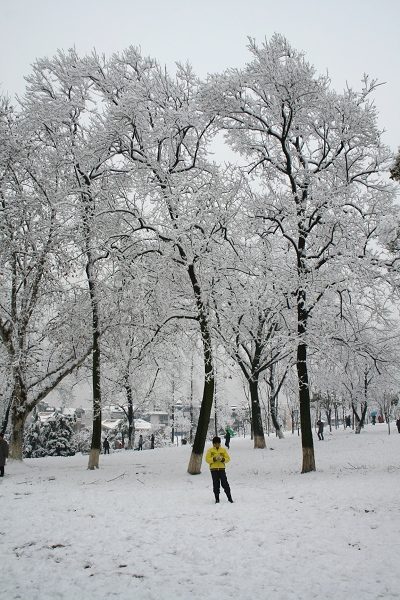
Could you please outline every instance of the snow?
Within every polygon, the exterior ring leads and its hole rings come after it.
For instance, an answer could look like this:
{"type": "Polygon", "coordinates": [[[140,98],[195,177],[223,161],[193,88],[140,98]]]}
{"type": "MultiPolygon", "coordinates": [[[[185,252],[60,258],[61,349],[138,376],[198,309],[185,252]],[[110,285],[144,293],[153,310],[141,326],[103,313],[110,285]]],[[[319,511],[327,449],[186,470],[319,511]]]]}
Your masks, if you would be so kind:
{"type": "Polygon", "coordinates": [[[99,471],[87,471],[87,456],[28,459],[21,463],[9,460],[0,487],[1,522],[0,527],[2,573],[0,599],[47,600],[78,598],[98,600],[107,598],[153,600],[225,600],[229,598],[273,600],[308,600],[312,598],[359,600],[399,598],[400,514],[400,436],[394,426],[389,436],[385,425],[367,425],[359,436],[348,430],[325,431],[325,442],[315,441],[317,472],[301,475],[300,437],[287,432],[284,440],[268,437],[266,450],[254,450],[250,439],[232,438],[230,450],[231,460],[226,468],[235,504],[229,504],[222,493],[220,505],[214,505],[210,475],[205,461],[200,476],[189,476],[186,471],[190,452],[190,445],[143,451],[116,451],[101,458],[99,471]]]}

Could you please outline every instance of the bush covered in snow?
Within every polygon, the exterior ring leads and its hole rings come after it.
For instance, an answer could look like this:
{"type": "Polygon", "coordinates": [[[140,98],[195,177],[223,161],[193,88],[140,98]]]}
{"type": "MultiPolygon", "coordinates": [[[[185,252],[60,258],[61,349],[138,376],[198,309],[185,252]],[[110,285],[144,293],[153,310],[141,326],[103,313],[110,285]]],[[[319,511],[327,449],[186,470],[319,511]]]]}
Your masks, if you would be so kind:
{"type": "Polygon", "coordinates": [[[23,455],[26,458],[37,458],[47,456],[71,456],[75,454],[75,447],[73,439],[74,435],[74,429],[72,420],[68,417],[60,413],[56,412],[44,423],[37,419],[27,428],[24,438],[23,455]]]}

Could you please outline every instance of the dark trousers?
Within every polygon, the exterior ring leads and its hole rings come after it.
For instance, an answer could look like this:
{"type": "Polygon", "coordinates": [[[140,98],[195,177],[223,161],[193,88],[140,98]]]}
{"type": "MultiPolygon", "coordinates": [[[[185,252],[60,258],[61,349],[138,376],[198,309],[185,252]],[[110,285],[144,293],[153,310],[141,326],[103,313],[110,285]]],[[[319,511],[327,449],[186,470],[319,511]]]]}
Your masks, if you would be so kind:
{"type": "Polygon", "coordinates": [[[229,484],[227,480],[225,469],[215,469],[211,470],[211,474],[213,482],[213,490],[215,495],[219,497],[220,489],[220,484],[228,497],[230,494],[230,488],[229,484]]]}
{"type": "Polygon", "coordinates": [[[110,454],[109,448],[105,448],[104,450],[104,454],[110,454]]]}
{"type": "Polygon", "coordinates": [[[323,432],[318,432],[318,438],[321,442],[321,439],[323,442],[324,438],[323,432]]]}
{"type": "Polygon", "coordinates": [[[4,475],[4,466],[0,466],[0,477],[3,477],[4,475]]]}

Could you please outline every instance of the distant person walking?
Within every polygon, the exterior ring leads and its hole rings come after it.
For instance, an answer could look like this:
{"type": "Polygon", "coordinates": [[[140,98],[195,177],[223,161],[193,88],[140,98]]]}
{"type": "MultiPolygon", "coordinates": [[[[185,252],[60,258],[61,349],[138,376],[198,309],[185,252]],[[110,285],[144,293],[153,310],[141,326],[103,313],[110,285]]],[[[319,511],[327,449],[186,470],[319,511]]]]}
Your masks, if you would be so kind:
{"type": "Polygon", "coordinates": [[[345,428],[350,427],[351,427],[351,418],[348,414],[348,416],[346,416],[345,421],[345,428]]]}
{"type": "Polygon", "coordinates": [[[400,418],[398,418],[396,422],[397,430],[398,428],[398,432],[400,435],[400,418]]]}
{"type": "Polygon", "coordinates": [[[138,450],[143,450],[143,437],[141,433],[139,436],[138,446],[138,450]]]}
{"type": "Polygon", "coordinates": [[[221,438],[216,435],[213,439],[213,446],[209,448],[206,454],[205,460],[209,464],[213,483],[213,489],[215,497],[215,503],[220,503],[220,485],[224,490],[229,502],[233,504],[230,487],[226,476],[225,467],[226,463],[230,461],[230,457],[226,449],[221,447],[221,438]]]}
{"type": "Polygon", "coordinates": [[[110,445],[108,439],[109,438],[105,438],[103,444],[103,445],[104,454],[109,454],[110,452],[110,445]]]}
{"type": "Polygon", "coordinates": [[[155,445],[155,439],[154,434],[152,434],[150,439],[151,443],[151,449],[154,449],[155,445]]]}
{"type": "Polygon", "coordinates": [[[319,419],[317,422],[318,430],[317,432],[319,441],[323,441],[324,439],[324,423],[319,419]]]}
{"type": "Polygon", "coordinates": [[[230,445],[231,434],[230,433],[228,429],[226,429],[225,438],[225,447],[229,449],[230,445]]]}
{"type": "Polygon", "coordinates": [[[4,470],[6,462],[9,452],[9,448],[8,444],[4,438],[3,433],[0,433],[0,477],[4,477],[4,470]]]}

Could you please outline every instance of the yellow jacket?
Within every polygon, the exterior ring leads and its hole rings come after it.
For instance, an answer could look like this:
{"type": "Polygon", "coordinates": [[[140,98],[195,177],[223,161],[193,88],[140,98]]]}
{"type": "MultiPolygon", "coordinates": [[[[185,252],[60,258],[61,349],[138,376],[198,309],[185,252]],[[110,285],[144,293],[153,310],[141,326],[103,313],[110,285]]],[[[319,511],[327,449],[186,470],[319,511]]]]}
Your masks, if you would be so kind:
{"type": "Polygon", "coordinates": [[[225,469],[225,464],[230,461],[230,457],[226,449],[220,446],[218,449],[214,446],[208,449],[206,455],[205,460],[210,466],[210,470],[221,469],[225,469]],[[214,462],[214,458],[216,459],[214,462]]]}

